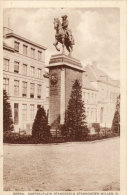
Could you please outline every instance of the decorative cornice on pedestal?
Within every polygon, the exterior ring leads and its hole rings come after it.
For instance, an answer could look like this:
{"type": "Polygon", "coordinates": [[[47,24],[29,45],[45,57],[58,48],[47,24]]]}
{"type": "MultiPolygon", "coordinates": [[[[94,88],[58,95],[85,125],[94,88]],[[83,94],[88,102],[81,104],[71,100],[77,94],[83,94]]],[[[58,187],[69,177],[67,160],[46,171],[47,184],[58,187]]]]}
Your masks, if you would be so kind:
{"type": "Polygon", "coordinates": [[[52,55],[48,66],[45,67],[48,68],[56,66],[66,66],[70,67],[74,69],[77,69],[83,72],[85,72],[85,70],[83,69],[80,61],[72,57],[62,54],[58,54],[56,55],[52,55]]]}

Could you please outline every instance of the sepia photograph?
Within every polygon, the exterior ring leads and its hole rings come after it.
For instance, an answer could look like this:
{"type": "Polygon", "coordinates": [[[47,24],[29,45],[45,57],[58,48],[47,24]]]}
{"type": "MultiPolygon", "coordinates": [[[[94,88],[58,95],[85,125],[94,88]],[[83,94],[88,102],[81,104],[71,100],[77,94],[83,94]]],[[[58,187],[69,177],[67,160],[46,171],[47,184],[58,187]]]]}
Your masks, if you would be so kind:
{"type": "Polygon", "coordinates": [[[6,8],[3,9],[3,156],[3,191],[116,191],[120,192],[120,120],[121,122],[120,111],[121,94],[120,83],[120,7],[64,7],[60,7],[6,8]]]}

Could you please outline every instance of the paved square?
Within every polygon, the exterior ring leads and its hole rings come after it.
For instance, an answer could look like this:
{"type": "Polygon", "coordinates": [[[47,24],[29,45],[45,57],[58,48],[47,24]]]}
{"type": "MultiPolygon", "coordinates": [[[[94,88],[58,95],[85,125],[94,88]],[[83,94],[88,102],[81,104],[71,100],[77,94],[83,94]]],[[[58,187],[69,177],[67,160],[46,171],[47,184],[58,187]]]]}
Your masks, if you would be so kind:
{"type": "Polygon", "coordinates": [[[63,191],[68,190],[86,190],[90,191],[95,190],[119,190],[120,152],[120,140],[118,137],[101,141],[91,142],[76,142],[70,143],[52,144],[30,145],[4,145],[4,190],[19,190],[23,191],[40,190],[50,191],[54,190],[59,190],[63,191]]]}

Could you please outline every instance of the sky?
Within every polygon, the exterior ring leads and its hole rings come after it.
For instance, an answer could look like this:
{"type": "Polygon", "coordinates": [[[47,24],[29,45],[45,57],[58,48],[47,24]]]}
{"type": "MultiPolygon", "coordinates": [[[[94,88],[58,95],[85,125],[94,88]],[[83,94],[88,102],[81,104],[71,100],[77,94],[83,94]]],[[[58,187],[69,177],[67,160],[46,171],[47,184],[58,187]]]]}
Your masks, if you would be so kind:
{"type": "MultiPolygon", "coordinates": [[[[95,64],[107,73],[114,79],[119,79],[120,73],[120,15],[119,8],[57,8],[18,8],[10,9],[4,9],[4,26],[8,26],[14,30],[14,32],[22,36],[40,44],[47,47],[46,54],[46,66],[48,63],[51,55],[58,53],[53,45],[55,38],[55,31],[53,23],[54,18],[58,17],[60,20],[62,15],[67,14],[69,22],[69,26],[68,26],[71,30],[75,41],[74,50],[72,54],[73,57],[79,59],[84,67],[89,64],[95,64]]],[[[61,43],[59,46],[62,49],[61,43]]]]}

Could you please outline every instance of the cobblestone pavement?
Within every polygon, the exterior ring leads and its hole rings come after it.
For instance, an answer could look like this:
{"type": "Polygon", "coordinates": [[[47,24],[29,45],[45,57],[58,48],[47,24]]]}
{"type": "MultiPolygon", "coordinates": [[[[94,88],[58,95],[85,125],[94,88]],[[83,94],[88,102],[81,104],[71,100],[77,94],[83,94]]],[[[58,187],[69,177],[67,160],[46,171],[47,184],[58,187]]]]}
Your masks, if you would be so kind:
{"type": "Polygon", "coordinates": [[[119,184],[120,148],[120,140],[118,137],[105,140],[98,141],[92,142],[79,142],[55,144],[29,145],[4,145],[4,190],[22,190],[28,191],[35,190],[43,190],[48,191],[57,190],[61,191],[70,190],[85,190],[89,191],[96,190],[119,190],[119,184]]]}

